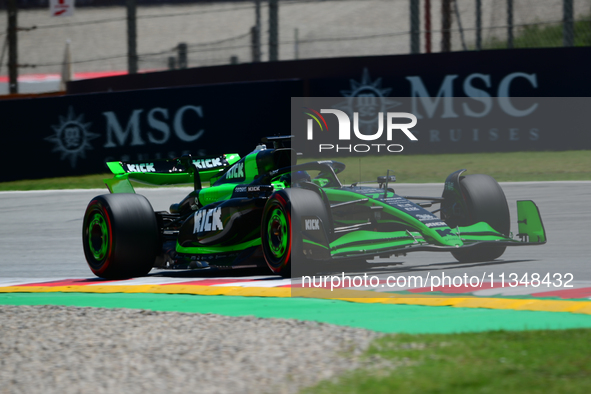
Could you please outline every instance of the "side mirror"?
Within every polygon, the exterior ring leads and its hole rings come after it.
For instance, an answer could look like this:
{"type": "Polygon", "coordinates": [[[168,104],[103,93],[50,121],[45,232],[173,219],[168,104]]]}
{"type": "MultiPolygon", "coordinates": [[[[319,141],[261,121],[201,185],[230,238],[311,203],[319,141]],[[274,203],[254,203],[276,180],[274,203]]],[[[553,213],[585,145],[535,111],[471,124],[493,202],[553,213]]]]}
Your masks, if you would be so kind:
{"type": "Polygon", "coordinates": [[[386,184],[387,184],[391,182],[396,182],[396,178],[395,175],[389,175],[387,176],[378,176],[377,181],[379,185],[379,188],[383,188],[385,183],[386,184]]]}

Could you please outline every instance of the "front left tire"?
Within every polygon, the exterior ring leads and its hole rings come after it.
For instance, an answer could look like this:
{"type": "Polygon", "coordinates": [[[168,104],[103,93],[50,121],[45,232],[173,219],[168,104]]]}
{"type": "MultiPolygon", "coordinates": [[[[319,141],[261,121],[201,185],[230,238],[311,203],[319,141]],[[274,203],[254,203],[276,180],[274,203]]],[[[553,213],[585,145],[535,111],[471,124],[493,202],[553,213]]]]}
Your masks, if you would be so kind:
{"type": "Polygon", "coordinates": [[[261,223],[261,233],[263,253],[266,261],[271,271],[284,277],[291,277],[294,263],[296,264],[297,274],[314,269],[307,264],[317,264],[312,260],[308,260],[303,253],[303,241],[300,232],[302,228],[303,217],[310,217],[319,218],[324,225],[328,224],[326,208],[319,194],[315,191],[298,188],[288,188],[277,191],[270,196],[265,205],[261,223]]]}

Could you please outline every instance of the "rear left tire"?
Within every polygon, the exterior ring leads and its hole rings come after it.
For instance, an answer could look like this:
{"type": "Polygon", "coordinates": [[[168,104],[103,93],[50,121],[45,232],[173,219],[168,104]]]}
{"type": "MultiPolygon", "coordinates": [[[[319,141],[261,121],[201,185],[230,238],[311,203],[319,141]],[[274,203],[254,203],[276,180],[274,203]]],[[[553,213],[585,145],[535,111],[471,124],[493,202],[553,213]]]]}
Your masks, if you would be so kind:
{"type": "Polygon", "coordinates": [[[143,196],[134,194],[109,194],[95,197],[88,205],[83,219],[83,246],[86,259],[91,271],[98,277],[109,279],[119,279],[143,276],[147,274],[152,268],[160,248],[160,237],[156,216],[149,201],[143,196]]]}

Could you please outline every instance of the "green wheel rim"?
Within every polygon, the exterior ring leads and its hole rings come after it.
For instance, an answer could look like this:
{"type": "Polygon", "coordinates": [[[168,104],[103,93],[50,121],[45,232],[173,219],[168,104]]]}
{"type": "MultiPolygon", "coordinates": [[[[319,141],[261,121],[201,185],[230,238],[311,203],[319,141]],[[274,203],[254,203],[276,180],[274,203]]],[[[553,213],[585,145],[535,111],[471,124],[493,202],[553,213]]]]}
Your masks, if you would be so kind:
{"type": "Polygon", "coordinates": [[[88,243],[90,251],[95,259],[99,261],[105,258],[109,247],[109,236],[108,227],[104,216],[100,213],[95,213],[92,218],[88,226],[88,243]]]}
{"type": "Polygon", "coordinates": [[[278,259],[282,257],[287,252],[289,240],[289,231],[285,214],[280,208],[274,208],[267,225],[267,242],[270,250],[273,256],[278,259]]]}

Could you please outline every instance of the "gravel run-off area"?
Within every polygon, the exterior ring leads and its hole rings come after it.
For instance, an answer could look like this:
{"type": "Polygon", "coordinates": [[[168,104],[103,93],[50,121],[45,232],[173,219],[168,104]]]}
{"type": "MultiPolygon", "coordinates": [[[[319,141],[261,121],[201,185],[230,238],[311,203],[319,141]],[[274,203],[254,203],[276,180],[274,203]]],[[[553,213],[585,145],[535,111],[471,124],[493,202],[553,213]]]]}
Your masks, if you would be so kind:
{"type": "Polygon", "coordinates": [[[227,316],[125,309],[112,309],[54,306],[0,306],[0,393],[110,393],[288,393],[292,393],[325,379],[331,379],[352,369],[377,367],[381,362],[360,356],[372,340],[382,334],[366,330],[307,321],[227,316]]]}

